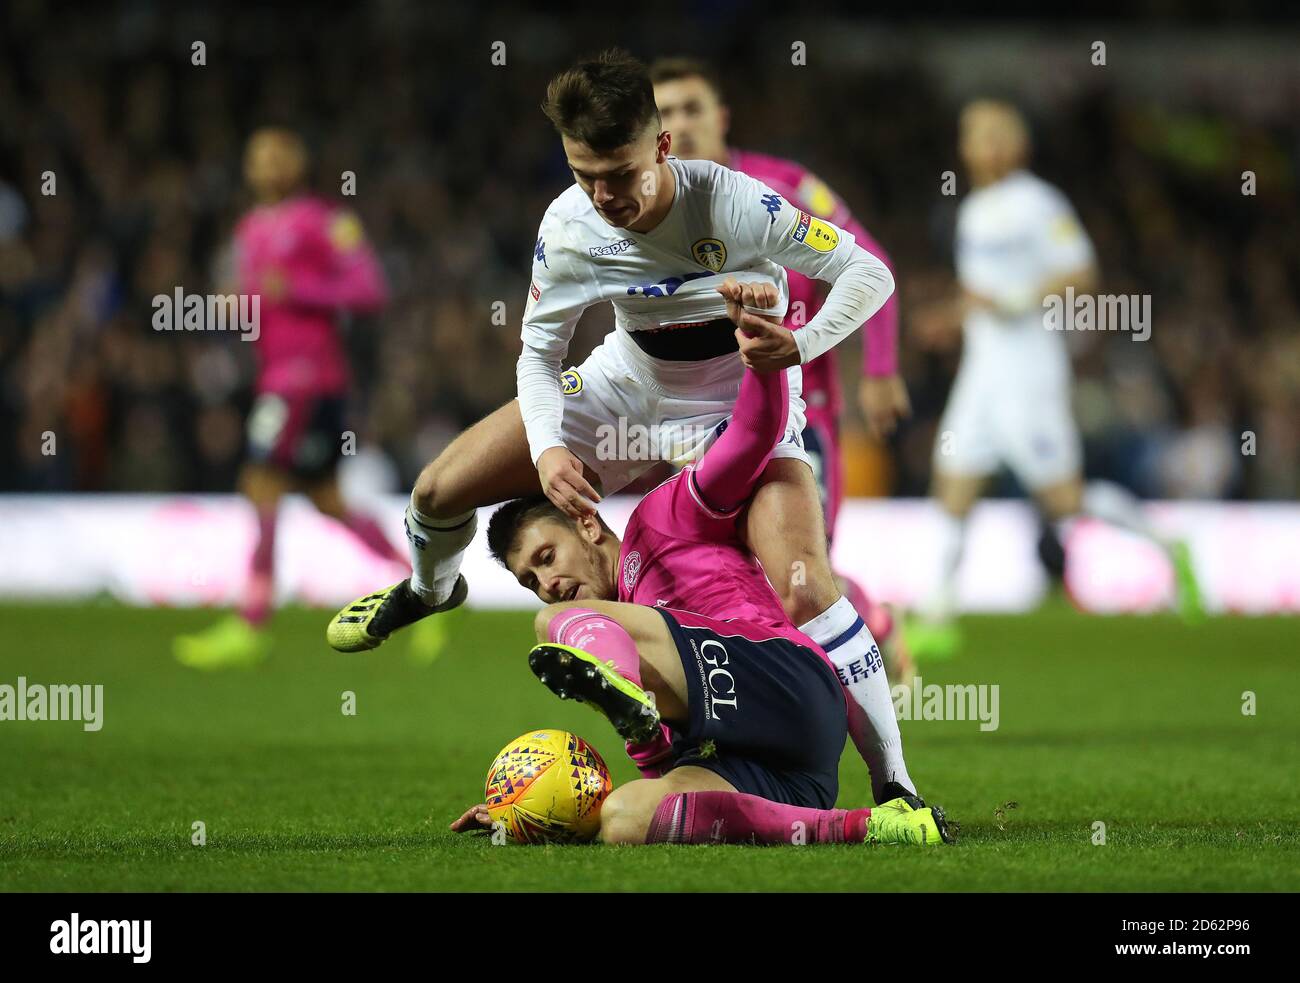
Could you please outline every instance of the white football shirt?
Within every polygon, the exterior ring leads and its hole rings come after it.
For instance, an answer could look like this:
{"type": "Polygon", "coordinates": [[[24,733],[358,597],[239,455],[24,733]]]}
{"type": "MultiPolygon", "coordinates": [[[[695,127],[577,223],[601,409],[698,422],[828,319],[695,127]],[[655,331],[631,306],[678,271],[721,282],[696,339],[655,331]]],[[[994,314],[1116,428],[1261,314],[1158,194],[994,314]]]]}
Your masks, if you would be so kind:
{"type": "Polygon", "coordinates": [[[963,367],[968,362],[995,373],[1031,371],[1069,377],[1069,361],[1061,330],[1052,330],[1036,291],[1053,279],[1094,263],[1094,249],[1068,200],[1057,188],[1025,170],[1017,170],[995,183],[971,192],[959,206],[956,234],[956,266],[961,286],[996,302],[1003,310],[971,312],[964,322],[963,367]]]}
{"type": "Polygon", "coordinates": [[[575,184],[553,201],[542,220],[534,250],[532,277],[522,325],[523,352],[518,365],[518,393],[534,462],[549,447],[562,445],[559,371],[578,320],[586,307],[609,300],[614,307],[616,331],[631,332],[726,318],[726,304],[715,288],[727,277],[773,282],[780,291],[780,303],[766,313],[783,316],[788,303],[785,266],[834,285],[820,312],[795,335],[804,363],[823,353],[866,321],[891,295],[894,282],[885,264],[855,244],[852,234],[796,208],[759,181],[711,161],[668,158],[676,185],[672,207],[658,226],[646,234],[612,227],[597,214],[585,192],[575,184]]]}

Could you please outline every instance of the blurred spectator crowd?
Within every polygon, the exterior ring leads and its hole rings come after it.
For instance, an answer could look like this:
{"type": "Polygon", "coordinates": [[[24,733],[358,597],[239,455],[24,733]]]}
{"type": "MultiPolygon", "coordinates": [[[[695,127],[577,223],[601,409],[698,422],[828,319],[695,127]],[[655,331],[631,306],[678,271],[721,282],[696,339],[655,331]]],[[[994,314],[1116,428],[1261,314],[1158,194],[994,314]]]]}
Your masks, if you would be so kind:
{"type": "MultiPolygon", "coordinates": [[[[16,2],[0,25],[0,490],[230,490],[241,458],[254,348],[231,335],[152,331],[150,300],[156,293],[221,291],[233,223],[250,204],[239,173],[243,140],[257,124],[290,123],[315,149],[315,188],[338,202],[342,171],[356,172],[354,207],[382,258],[394,297],[384,314],[344,325],[356,369],[352,424],[361,446],[386,459],[399,486],[459,431],[513,395],[518,332],[536,226],[546,206],[570,181],[558,144],[538,107],[548,76],[577,55],[617,41],[644,57],[683,53],[711,56],[730,92],[734,144],[798,159],[820,172],[892,254],[901,293],[903,363],[916,415],[885,449],[868,443],[849,399],[850,492],[924,494],[932,442],[960,349],[924,325],[926,307],[952,289],[951,230],[957,199],[940,194],[943,171],[957,170],[955,122],[961,99],[929,68],[896,57],[883,66],[766,67],[734,42],[711,51],[705,36],[683,29],[684,52],[587,22],[517,39],[504,67],[490,63],[492,37],[513,37],[503,18],[479,28],[447,10],[390,4],[349,12],[264,8],[234,17],[201,5],[178,21],[160,5],[97,6],[68,19],[46,4],[16,2]],[[205,39],[205,65],[191,64],[194,39],[205,39]]],[[[1105,293],[1151,294],[1153,329],[1145,344],[1121,334],[1074,334],[1077,412],[1087,445],[1088,470],[1153,497],[1300,498],[1300,237],[1296,236],[1300,92],[1275,113],[1240,116],[1223,106],[1223,93],[1194,92],[1172,105],[1102,80],[1032,110],[1036,170],[1069,195],[1099,250],[1105,293]],[[1242,194],[1242,171],[1255,173],[1256,194],[1242,194]]],[[[612,323],[607,310],[587,315],[571,350],[578,361],[612,323]]],[[[849,387],[860,360],[855,338],[841,361],[849,387]]]]}

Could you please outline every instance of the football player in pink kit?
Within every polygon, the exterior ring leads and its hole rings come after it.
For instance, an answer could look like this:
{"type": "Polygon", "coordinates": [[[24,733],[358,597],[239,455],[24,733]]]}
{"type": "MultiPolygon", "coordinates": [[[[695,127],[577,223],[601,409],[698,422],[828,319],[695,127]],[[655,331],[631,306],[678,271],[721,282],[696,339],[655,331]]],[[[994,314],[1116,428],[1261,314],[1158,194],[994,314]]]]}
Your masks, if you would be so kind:
{"type": "MultiPolygon", "coordinates": [[[[757,178],[792,204],[853,233],[856,241],[892,269],[888,255],[826,184],[799,163],[726,145],[730,111],[723,101],[720,84],[706,64],[689,58],[663,58],[649,66],[657,103],[665,128],[672,133],[677,154],[684,159],[709,159],[757,178]]],[[[813,464],[822,502],[828,541],[832,540],[843,495],[843,464],[839,446],[839,422],[843,401],[836,348],[803,365],[803,396],[807,407],[803,441],[813,464]]],[[[895,292],[863,326],[863,376],[859,389],[859,402],[873,435],[882,439],[894,431],[898,418],[911,413],[906,388],[897,368],[898,296],[895,292]]],[[[911,676],[911,662],[899,639],[892,639],[893,619],[885,605],[871,602],[856,580],[839,572],[842,588],[873,634],[892,657],[891,675],[911,676]]],[[[815,315],[825,297],[825,286],[793,270],[787,270],[790,303],[784,326],[795,331],[815,315]]]]}
{"type": "Polygon", "coordinates": [[[238,614],[201,633],[176,638],[173,651],[183,664],[202,669],[249,664],[264,658],[269,642],[260,632],[271,609],[276,518],[280,499],[291,491],[303,491],[319,511],[341,523],[371,552],[406,566],[405,555],[391,544],[373,519],[350,510],[343,501],[334,472],[341,446],[349,372],[338,329],[339,314],[377,312],[387,301],[387,286],[381,269],[356,217],[304,192],[308,158],[301,139],[292,132],[272,127],[255,132],[248,142],[244,163],[245,176],[258,205],[239,222],[234,235],[239,292],[260,295],[256,398],[248,420],[248,460],[241,472],[240,489],[257,511],[257,537],[247,590],[238,614]]]}
{"type": "MultiPolygon", "coordinates": [[[[785,373],[746,371],[729,425],[701,459],[651,491],[634,510],[621,543],[596,515],[572,520],[541,495],[499,508],[489,527],[489,546],[521,583],[549,604],[536,617],[539,644],[529,656],[534,673],[559,695],[591,703],[612,721],[645,778],[616,789],[602,808],[601,838],[612,843],[796,842],[796,829],[806,842],[871,842],[937,844],[947,839],[944,816],[890,781],[873,809],[837,810],[838,764],[847,734],[846,702],[833,664],[819,647],[792,625],[756,558],[745,545],[737,521],[787,424],[788,397],[785,373]]],[[[720,288],[735,324],[754,337],[769,323],[740,307],[768,307],[774,287],[726,281],[720,288]]],[[[475,806],[452,825],[458,831],[489,825],[486,806],[475,806]]]]}

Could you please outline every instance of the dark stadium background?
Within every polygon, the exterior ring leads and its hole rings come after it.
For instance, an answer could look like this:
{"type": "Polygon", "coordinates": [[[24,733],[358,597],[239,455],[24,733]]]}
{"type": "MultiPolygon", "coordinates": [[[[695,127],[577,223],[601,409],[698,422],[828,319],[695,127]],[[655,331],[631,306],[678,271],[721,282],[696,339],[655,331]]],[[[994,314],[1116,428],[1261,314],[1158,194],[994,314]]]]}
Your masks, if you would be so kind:
{"type": "MultiPolygon", "coordinates": [[[[592,4],[386,0],[368,4],[0,0],[0,687],[103,687],[98,728],[0,711],[0,907],[18,891],[0,928],[4,964],[48,950],[53,919],[153,916],[157,966],[189,957],[306,959],[400,954],[413,939],[421,960],[475,934],[402,898],[384,912],[417,912],[421,925],[357,923],[366,909],[331,892],[321,919],[304,892],[486,891],[901,892],[866,904],[869,954],[1017,966],[1018,954],[1051,948],[1032,968],[1156,938],[1120,930],[1124,920],[1251,918],[1249,932],[1196,934],[1194,942],[1247,943],[1264,957],[1287,909],[1240,893],[1300,891],[1300,711],[1300,204],[1300,8],[1251,0],[1030,4],[712,2],[592,4]],[[262,635],[271,655],[247,670],[199,672],[177,642],[237,623],[260,523],[234,490],[251,392],[253,347],[231,334],[153,331],[153,296],[225,291],[230,228],[250,203],[239,176],[244,139],[262,123],[296,125],[315,149],[318,190],[359,211],[394,289],[389,309],[349,325],[358,454],[343,462],[344,489],[401,544],[403,500],[418,469],[461,429],[512,396],[519,327],[538,219],[571,179],[539,104],[552,73],[613,42],[645,58],[684,53],[712,60],[729,90],[735,144],[801,160],[829,181],[892,254],[902,298],[902,359],[917,415],[885,448],[870,444],[854,406],[846,414],[849,495],[895,495],[845,504],[835,563],[905,618],[939,578],[939,509],[925,494],[934,432],[959,354],[933,346],[929,310],[950,286],[954,198],[940,194],[944,171],[955,170],[958,108],[979,93],[1012,98],[1028,112],[1038,147],[1034,167],[1069,195],[1099,249],[1105,293],[1150,294],[1154,325],[1145,344],[1119,332],[1070,334],[1090,475],[1118,479],[1149,499],[1226,498],[1236,503],[1149,503],[1158,530],[1186,541],[1209,601],[1203,622],[1177,614],[1166,552],[1101,522],[1070,529],[1064,590],[1057,590],[1034,557],[1035,516],[1017,501],[980,505],[963,562],[962,653],[925,661],[894,697],[899,711],[940,690],[997,696],[997,728],[964,713],[907,713],[900,724],[917,788],[961,827],[954,849],[590,847],[507,849],[447,829],[481,795],[488,766],[508,740],[546,727],[594,741],[620,784],[638,775],[615,732],[588,707],[557,699],[527,668],[535,615],[515,581],[479,548],[466,553],[470,603],[367,655],[334,653],[324,639],[329,611],[402,575],[301,499],[285,504],[275,548],[279,602],[262,635]],[[249,892],[295,892],[270,918],[250,917],[249,892]],[[240,910],[197,909],[177,892],[230,892],[240,910]],[[917,894],[997,891],[993,904],[917,894]],[[356,172],[357,196],[339,197],[342,171],[356,172]],[[807,43],[807,66],[791,65],[792,41],[807,43]],[[1061,909],[1062,892],[1088,892],[1077,908],[1061,909]],[[40,194],[44,171],[56,173],[57,196],[40,194]],[[1256,174],[1257,195],[1242,196],[1242,171],[1256,174]],[[1195,892],[1188,906],[1148,892],[1195,892]],[[491,64],[493,42],[506,43],[506,66],[491,64]],[[321,923],[350,930],[319,944],[321,923]]],[[[578,899],[549,932],[530,921],[515,951],[589,953],[622,937],[588,928],[578,899]]],[[[756,932],[749,907],[708,904],[709,944],[728,962],[756,932]]],[[[806,941],[804,908],[760,898],[776,939],[806,941]]],[[[841,760],[840,806],[870,803],[869,778],[853,748],[841,760]]],[[[586,319],[572,348],[581,359],[610,324],[605,310],[586,319]]],[[[852,383],[862,343],[848,339],[841,365],[852,383]]],[[[499,941],[503,921],[459,905],[499,941]]],[[[631,510],[630,496],[605,509],[616,529],[631,510]]]]}
{"type": "MultiPolygon", "coordinates": [[[[1099,250],[1107,293],[1151,293],[1155,328],[1146,345],[1115,334],[1076,336],[1077,401],[1092,475],[1114,478],[1148,497],[1298,498],[1300,493],[1300,239],[1297,234],[1300,68],[1294,31],[1260,5],[1212,4],[1208,20],[1169,18],[1167,4],[1140,4],[1123,26],[1100,15],[996,22],[910,8],[894,25],[825,3],[798,15],[777,4],[716,3],[606,11],[386,2],[364,7],[281,4],[236,10],[223,3],[66,5],[15,0],[0,11],[0,490],[229,491],[240,459],[253,352],[231,336],[153,332],[148,321],[154,293],[217,291],[230,228],[248,202],[238,174],[243,140],[254,126],[274,121],[299,127],[317,152],[317,187],[337,200],[341,171],[357,172],[355,206],[382,255],[395,297],[385,314],[350,326],[358,373],[353,425],[365,449],[382,451],[394,491],[457,432],[511,396],[530,249],[545,205],[569,183],[558,143],[538,107],[547,78],[574,58],[616,40],[644,58],[683,52],[711,59],[727,84],[736,145],[793,157],[817,170],[893,255],[903,304],[903,364],[917,414],[887,449],[870,446],[850,409],[849,494],[924,494],[930,450],[957,353],[927,347],[916,316],[950,282],[953,199],[938,194],[942,171],[955,169],[955,115],[963,99],[986,91],[1015,98],[1031,115],[1036,143],[1035,168],[1072,198],[1099,250]],[[790,65],[790,38],[807,41],[808,65],[790,65]],[[1089,64],[1092,41],[1107,41],[1108,65],[1089,64]],[[1242,171],[1257,173],[1258,195],[1241,195],[1242,171]],[[38,193],[45,170],[57,173],[57,196],[38,193]],[[59,434],[59,454],[41,455],[43,432],[59,434]],[[207,65],[190,65],[190,45],[205,41],[207,65]],[[507,65],[491,65],[491,43],[506,42],[507,65]],[[1242,432],[1256,433],[1260,453],[1241,454],[1242,432]],[[507,324],[492,325],[493,302],[507,303],[507,324]]],[[[572,350],[581,359],[609,324],[606,311],[586,319],[572,350]]],[[[857,368],[858,340],[846,343],[846,379],[857,368]]]]}

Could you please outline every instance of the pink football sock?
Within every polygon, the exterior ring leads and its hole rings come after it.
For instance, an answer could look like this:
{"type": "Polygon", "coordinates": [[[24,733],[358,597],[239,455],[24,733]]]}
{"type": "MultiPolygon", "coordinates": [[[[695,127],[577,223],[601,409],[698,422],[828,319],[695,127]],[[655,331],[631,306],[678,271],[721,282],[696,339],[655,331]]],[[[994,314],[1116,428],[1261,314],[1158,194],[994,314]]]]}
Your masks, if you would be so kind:
{"type": "Polygon", "coordinates": [[[342,520],[344,526],[370,551],[383,558],[410,567],[405,551],[396,549],[375,520],[367,515],[350,511],[342,520]]]}
{"type": "Polygon", "coordinates": [[[640,744],[627,742],[625,746],[628,755],[637,767],[643,778],[652,779],[662,777],[664,771],[663,766],[668,763],[672,753],[672,742],[670,733],[667,727],[661,724],[658,733],[648,741],[640,744]]]}
{"type": "Polygon", "coordinates": [[[640,658],[633,641],[624,628],[615,621],[591,609],[570,608],[563,611],[551,620],[548,630],[549,641],[578,648],[607,663],[612,661],[617,672],[637,686],[641,685],[640,658]]]}
{"type": "Polygon", "coordinates": [[[660,802],[647,833],[646,843],[755,843],[769,845],[812,843],[859,842],[864,841],[870,809],[843,810],[837,809],[822,810],[776,803],[748,793],[718,791],[701,791],[668,795],[660,802]]]}
{"type": "Polygon", "coordinates": [[[257,512],[258,536],[252,557],[249,580],[240,609],[240,615],[252,626],[259,627],[268,619],[273,593],[274,548],[277,522],[277,510],[257,512]]]}

